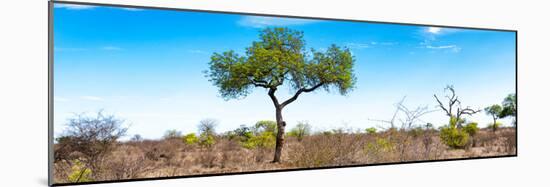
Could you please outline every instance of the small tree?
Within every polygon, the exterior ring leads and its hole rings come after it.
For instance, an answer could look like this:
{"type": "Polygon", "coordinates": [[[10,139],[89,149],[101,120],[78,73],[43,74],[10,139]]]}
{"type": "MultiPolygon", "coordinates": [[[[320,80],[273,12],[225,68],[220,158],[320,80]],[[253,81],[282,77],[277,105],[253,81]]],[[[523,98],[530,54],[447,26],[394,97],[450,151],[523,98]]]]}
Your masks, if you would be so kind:
{"type": "Polygon", "coordinates": [[[163,138],[164,139],[168,140],[169,139],[178,139],[182,137],[182,133],[179,131],[175,129],[170,129],[172,130],[168,130],[164,133],[163,138]]]}
{"type": "Polygon", "coordinates": [[[276,143],[273,162],[280,162],[282,150],[284,143],[285,125],[282,113],[283,109],[291,103],[297,100],[300,95],[320,89],[329,90],[336,89],[340,94],[344,95],[351,91],[355,83],[355,77],[353,70],[354,58],[349,50],[333,45],[323,52],[313,50],[309,53],[306,52],[302,32],[284,28],[268,28],[261,31],[259,41],[253,42],[251,46],[247,48],[245,56],[240,56],[231,50],[221,53],[214,53],[211,57],[209,70],[204,73],[214,85],[218,87],[221,95],[224,99],[244,98],[255,88],[262,88],[267,90],[267,94],[273,103],[275,110],[275,117],[277,124],[277,130],[276,143]],[[293,92],[293,96],[281,102],[275,92],[284,85],[293,92]]]}
{"type": "Polygon", "coordinates": [[[202,146],[206,147],[210,147],[216,142],[215,139],[215,128],[218,124],[218,121],[214,119],[204,119],[199,122],[198,128],[199,130],[199,144],[202,146]]]}
{"type": "Polygon", "coordinates": [[[200,121],[198,126],[199,134],[215,135],[215,127],[218,126],[218,122],[217,120],[208,118],[209,119],[204,119],[200,121]]]}
{"type": "Polygon", "coordinates": [[[486,114],[491,116],[493,120],[492,127],[494,132],[495,131],[496,131],[498,127],[497,126],[497,120],[502,112],[502,107],[500,105],[496,104],[490,106],[485,108],[485,110],[486,114]]]}
{"type": "Polygon", "coordinates": [[[135,142],[139,142],[143,141],[143,139],[141,135],[137,134],[135,134],[130,140],[130,141],[135,142]]]}
{"type": "Polygon", "coordinates": [[[502,103],[503,108],[499,116],[499,118],[513,117],[513,124],[516,125],[517,125],[516,117],[517,113],[517,107],[516,94],[509,94],[504,100],[502,103]]]}
{"type": "Polygon", "coordinates": [[[299,122],[289,133],[290,136],[294,136],[295,137],[300,141],[306,136],[310,134],[311,132],[311,126],[306,122],[299,122]]]}

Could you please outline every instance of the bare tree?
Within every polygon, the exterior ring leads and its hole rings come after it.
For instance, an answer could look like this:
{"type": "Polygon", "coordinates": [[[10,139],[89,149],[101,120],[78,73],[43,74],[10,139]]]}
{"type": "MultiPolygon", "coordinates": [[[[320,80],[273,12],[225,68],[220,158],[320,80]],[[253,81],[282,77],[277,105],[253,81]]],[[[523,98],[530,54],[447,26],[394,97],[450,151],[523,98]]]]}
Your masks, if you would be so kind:
{"type": "MultiPolygon", "coordinates": [[[[369,119],[367,120],[378,122],[389,124],[390,124],[390,129],[396,128],[395,127],[395,121],[397,117],[400,110],[398,106],[402,105],[406,97],[403,97],[402,100],[394,105],[396,108],[393,114],[391,119],[390,120],[374,119],[369,119]]],[[[388,128],[386,128],[382,126],[378,126],[378,128],[386,130],[388,128]]]]}
{"type": "Polygon", "coordinates": [[[218,124],[218,121],[214,119],[208,118],[200,121],[198,126],[199,134],[211,135],[215,135],[215,128],[218,124]]]}
{"type": "Polygon", "coordinates": [[[398,103],[396,107],[398,111],[399,111],[403,114],[403,118],[399,119],[402,125],[402,129],[406,129],[408,130],[412,128],[417,122],[422,121],[420,118],[425,115],[432,112],[434,112],[437,110],[430,110],[428,106],[419,106],[412,110],[407,107],[403,104],[403,102],[405,98],[403,98],[402,102],[398,103]]]}
{"type": "MultiPolygon", "coordinates": [[[[73,118],[69,119],[67,124],[67,128],[61,137],[57,138],[57,139],[60,146],[71,150],[59,151],[60,152],[54,151],[54,154],[66,154],[77,153],[75,158],[70,158],[79,160],[82,163],[84,163],[84,167],[92,170],[94,178],[98,175],[101,165],[108,154],[112,152],[118,139],[126,134],[127,128],[122,126],[125,122],[112,115],[104,115],[101,111],[95,116],[86,116],[82,114],[77,115],[73,118]]],[[[86,171],[86,169],[82,169],[82,171],[86,171]]]]}
{"type": "Polygon", "coordinates": [[[445,96],[448,100],[447,105],[445,106],[442,101],[438,98],[436,94],[434,94],[434,98],[435,98],[439,105],[438,106],[445,112],[448,117],[449,115],[449,125],[450,123],[450,126],[454,116],[456,119],[456,126],[459,128],[463,127],[462,126],[461,117],[464,115],[468,115],[470,116],[477,113],[481,111],[480,109],[476,110],[472,109],[468,106],[464,108],[461,105],[461,103],[456,94],[453,86],[449,85],[445,87],[444,91],[448,91],[452,94],[450,95],[445,95],[445,96]],[[453,111],[453,109],[455,106],[457,110],[453,111]]]}
{"type": "MultiPolygon", "coordinates": [[[[395,110],[390,120],[372,119],[368,119],[371,121],[381,122],[383,123],[390,124],[390,128],[394,128],[398,125],[397,122],[398,120],[401,124],[401,129],[408,130],[412,128],[415,124],[419,122],[424,122],[420,118],[425,115],[429,113],[436,111],[434,110],[430,110],[428,106],[419,106],[413,109],[408,109],[410,108],[404,105],[406,97],[405,95],[399,102],[395,104],[395,110]]],[[[380,127],[378,128],[385,129],[384,127],[380,127]]]]}

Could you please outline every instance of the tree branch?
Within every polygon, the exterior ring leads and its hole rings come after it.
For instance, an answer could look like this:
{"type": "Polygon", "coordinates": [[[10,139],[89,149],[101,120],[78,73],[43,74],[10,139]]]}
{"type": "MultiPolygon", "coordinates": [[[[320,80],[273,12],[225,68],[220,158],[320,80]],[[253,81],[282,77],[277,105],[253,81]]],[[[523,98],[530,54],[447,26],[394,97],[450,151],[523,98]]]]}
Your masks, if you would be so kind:
{"type": "Polygon", "coordinates": [[[320,83],[310,88],[302,88],[297,91],[292,97],[285,101],[281,104],[281,107],[284,107],[289,104],[296,100],[299,96],[301,94],[305,92],[305,93],[313,91],[318,88],[322,86],[325,83],[320,83]]]}
{"type": "Polygon", "coordinates": [[[439,104],[439,107],[446,112],[448,116],[449,116],[453,115],[451,113],[451,111],[447,110],[443,105],[442,103],[434,93],[434,96],[436,100],[439,104]]]}
{"type": "Polygon", "coordinates": [[[280,107],[280,105],[278,101],[278,100],[275,95],[275,91],[278,89],[275,88],[269,88],[268,94],[272,100],[275,107],[278,108],[280,107]]]}

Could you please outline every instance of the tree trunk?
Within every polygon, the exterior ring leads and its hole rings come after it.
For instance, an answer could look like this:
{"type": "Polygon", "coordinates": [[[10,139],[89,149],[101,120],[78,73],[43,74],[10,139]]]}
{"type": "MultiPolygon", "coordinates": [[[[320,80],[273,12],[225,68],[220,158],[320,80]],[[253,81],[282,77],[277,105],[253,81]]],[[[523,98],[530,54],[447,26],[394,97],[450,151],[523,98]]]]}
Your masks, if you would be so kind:
{"type": "Polygon", "coordinates": [[[493,132],[496,132],[497,128],[496,119],[497,118],[493,117],[493,122],[494,120],[493,127],[493,132]]]}
{"type": "Polygon", "coordinates": [[[276,145],[275,149],[274,158],[272,162],[277,163],[279,163],[281,160],[282,149],[284,144],[284,135],[286,123],[283,121],[282,114],[282,107],[278,106],[280,107],[276,107],[276,121],[278,130],[277,131],[276,141],[276,145]]]}

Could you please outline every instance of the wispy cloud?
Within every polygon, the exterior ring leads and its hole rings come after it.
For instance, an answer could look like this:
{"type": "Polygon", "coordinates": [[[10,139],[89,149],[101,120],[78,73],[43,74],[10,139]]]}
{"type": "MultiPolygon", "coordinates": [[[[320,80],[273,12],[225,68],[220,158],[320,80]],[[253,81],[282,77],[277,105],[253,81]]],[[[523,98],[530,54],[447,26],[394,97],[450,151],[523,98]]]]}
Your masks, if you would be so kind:
{"type": "Polygon", "coordinates": [[[439,50],[443,50],[451,52],[460,52],[461,50],[461,48],[459,46],[455,45],[446,45],[436,46],[430,45],[426,45],[427,50],[428,49],[439,50]]]}
{"type": "Polygon", "coordinates": [[[118,9],[129,11],[143,11],[143,9],[137,8],[120,8],[118,9]]]}
{"type": "Polygon", "coordinates": [[[122,50],[122,48],[115,46],[105,46],[100,48],[102,49],[100,50],[113,51],[118,51],[122,50]]]}
{"type": "Polygon", "coordinates": [[[350,43],[346,43],[345,46],[351,49],[362,49],[372,47],[369,44],[365,43],[358,43],[348,42],[350,43]]]}
{"type": "Polygon", "coordinates": [[[100,97],[94,96],[81,96],[80,99],[92,101],[103,101],[104,99],[100,97]]]}
{"type": "Polygon", "coordinates": [[[69,101],[69,99],[62,97],[54,96],[54,101],[57,102],[64,102],[69,101]]]}
{"type": "Polygon", "coordinates": [[[201,50],[191,49],[193,50],[187,50],[187,52],[195,54],[208,54],[208,52],[201,50]]]}
{"type": "Polygon", "coordinates": [[[308,24],[312,23],[317,22],[316,20],[301,19],[293,18],[283,18],[275,17],[255,16],[245,16],[239,20],[238,23],[239,25],[248,27],[261,28],[272,26],[281,26],[300,25],[308,24]]]}
{"type": "Polygon", "coordinates": [[[399,43],[397,42],[380,42],[379,45],[387,46],[391,46],[396,45],[399,43]]]}
{"type": "Polygon", "coordinates": [[[399,44],[396,42],[380,42],[372,41],[370,42],[363,43],[353,42],[349,42],[345,44],[345,46],[351,49],[361,49],[370,48],[378,46],[391,46],[399,44]]]}
{"type": "MultiPolygon", "coordinates": [[[[69,10],[87,10],[91,9],[98,8],[98,6],[89,5],[71,4],[57,4],[56,3],[55,8],[63,8],[69,10]]],[[[105,7],[103,8],[108,8],[121,10],[130,11],[143,11],[144,9],[137,8],[123,7],[105,7]]]]}
{"type": "Polygon", "coordinates": [[[72,48],[68,47],[70,48],[60,47],[54,47],[54,51],[61,52],[72,52],[85,51],[88,49],[84,48],[72,48]]]}
{"type": "Polygon", "coordinates": [[[56,3],[55,8],[62,8],[70,10],[83,10],[96,8],[96,6],[88,5],[69,4],[57,4],[56,3]]]}

